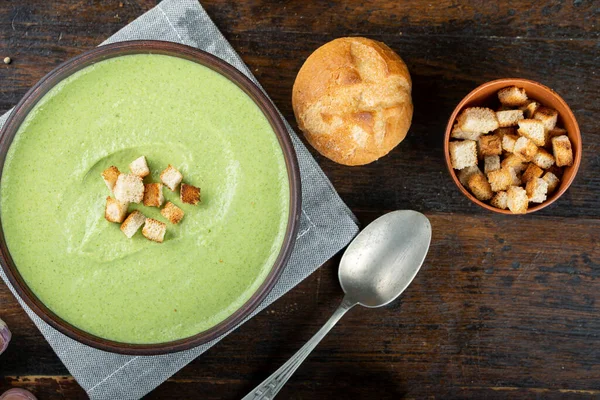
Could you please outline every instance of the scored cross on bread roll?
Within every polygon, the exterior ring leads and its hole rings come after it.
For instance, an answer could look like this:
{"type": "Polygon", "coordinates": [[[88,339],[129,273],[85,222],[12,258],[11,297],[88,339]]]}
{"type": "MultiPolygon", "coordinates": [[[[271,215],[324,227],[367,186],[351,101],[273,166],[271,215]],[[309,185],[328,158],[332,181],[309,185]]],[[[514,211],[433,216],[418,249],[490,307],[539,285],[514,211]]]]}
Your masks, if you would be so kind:
{"type": "Polygon", "coordinates": [[[292,99],[294,112],[299,126],[310,144],[322,154],[335,162],[346,165],[361,165],[370,163],[387,154],[404,139],[411,124],[413,109],[411,97],[411,79],[407,66],[396,53],[383,43],[360,37],[336,39],[322,46],[310,55],[300,70],[294,84],[292,99]]]}

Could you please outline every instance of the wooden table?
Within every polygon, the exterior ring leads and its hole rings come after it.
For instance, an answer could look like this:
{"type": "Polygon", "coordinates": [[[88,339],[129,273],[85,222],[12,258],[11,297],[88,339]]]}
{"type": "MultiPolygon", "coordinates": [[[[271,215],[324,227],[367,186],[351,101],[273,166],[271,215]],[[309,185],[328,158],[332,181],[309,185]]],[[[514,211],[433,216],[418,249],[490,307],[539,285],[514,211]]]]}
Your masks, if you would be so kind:
{"type": "MultiPolygon", "coordinates": [[[[400,301],[380,310],[355,309],[347,315],[300,368],[278,398],[284,399],[513,398],[600,398],[600,100],[600,6],[593,0],[520,2],[384,0],[378,1],[236,1],[202,0],[203,6],[257,77],[290,123],[295,124],[290,101],[293,80],[304,59],[321,44],[339,36],[362,35],[384,41],[405,59],[413,76],[414,122],[406,140],[390,154],[372,165],[354,168],[340,166],[312,152],[340,194],[363,224],[392,209],[422,210],[430,219],[434,230],[432,246],[422,270],[400,301]],[[525,77],[545,83],[563,96],[577,117],[583,134],[583,159],[579,175],[567,193],[553,205],[533,215],[519,217],[494,215],[470,203],[455,187],[445,169],[441,141],[448,116],[463,96],[481,83],[500,77],[525,77]]],[[[233,399],[241,397],[285,361],[325,322],[342,297],[336,276],[339,254],[295,289],[168,380],[147,397],[158,399],[233,399]]],[[[33,84],[56,65],[94,46],[157,3],[153,0],[5,0],[0,3],[0,57],[11,56],[13,63],[0,66],[0,112],[8,111],[33,84]]],[[[15,337],[8,351],[0,357],[0,393],[11,387],[25,387],[42,399],[85,398],[84,394],[5,286],[0,284],[0,317],[10,325],[15,337]]]]}

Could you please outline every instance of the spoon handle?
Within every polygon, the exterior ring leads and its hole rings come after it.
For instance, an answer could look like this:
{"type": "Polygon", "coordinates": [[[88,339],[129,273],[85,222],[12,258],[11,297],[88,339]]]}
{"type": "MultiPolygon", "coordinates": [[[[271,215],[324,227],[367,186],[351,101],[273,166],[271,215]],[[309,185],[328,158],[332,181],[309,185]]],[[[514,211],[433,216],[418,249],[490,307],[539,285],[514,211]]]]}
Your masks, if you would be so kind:
{"type": "Polygon", "coordinates": [[[284,364],[280,368],[243,398],[242,400],[272,400],[301,364],[304,360],[323,338],[341,318],[346,312],[356,304],[344,298],[341,304],[331,317],[317,333],[298,351],[284,364]]]}

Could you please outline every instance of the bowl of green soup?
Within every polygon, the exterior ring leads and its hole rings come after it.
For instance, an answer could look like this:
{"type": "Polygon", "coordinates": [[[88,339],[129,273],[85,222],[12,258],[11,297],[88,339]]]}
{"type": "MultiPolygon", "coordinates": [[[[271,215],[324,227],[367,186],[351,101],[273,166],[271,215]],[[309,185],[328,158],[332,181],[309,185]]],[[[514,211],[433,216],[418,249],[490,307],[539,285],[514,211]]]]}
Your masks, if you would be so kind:
{"type": "MultiPolygon", "coordinates": [[[[209,54],[187,46],[158,41],[134,41],[101,46],[64,63],[42,79],[21,100],[2,129],[0,141],[0,255],[4,271],[25,303],[44,321],[75,340],[106,351],[143,355],[162,354],[188,349],[219,337],[249,316],[272,289],[290,255],[296,238],[301,198],[299,170],[293,146],[278,111],[256,85],[231,65],[209,54]],[[124,171],[132,160],[144,155],[154,181],[169,163],[182,172],[184,180],[202,188],[202,201],[198,206],[176,203],[186,214],[181,223],[169,224],[163,244],[149,241],[138,232],[130,239],[104,217],[104,204],[107,194],[101,171],[113,165],[124,171]]],[[[147,217],[163,221],[158,208],[143,210],[147,217]]],[[[177,194],[165,188],[165,200],[178,202],[177,194]]]]}

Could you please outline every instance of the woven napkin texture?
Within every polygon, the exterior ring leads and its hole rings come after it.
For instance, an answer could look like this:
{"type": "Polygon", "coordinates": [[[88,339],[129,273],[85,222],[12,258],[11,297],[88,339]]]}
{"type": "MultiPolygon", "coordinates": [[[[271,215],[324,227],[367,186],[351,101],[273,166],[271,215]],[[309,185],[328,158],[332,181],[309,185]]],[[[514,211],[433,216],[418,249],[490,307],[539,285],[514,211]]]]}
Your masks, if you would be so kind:
{"type": "MultiPolygon", "coordinates": [[[[183,352],[159,356],[128,356],[104,352],[79,343],[58,332],[40,319],[23,303],[9,283],[4,273],[0,269],[0,275],[70,372],[92,399],[139,399],[159,385],[180,369],[213,346],[229,332],[211,342],[183,352]]],[[[302,186],[302,212],[300,226],[293,253],[278,282],[262,303],[243,323],[294,287],[345,246],[356,234],[358,230],[355,218],[339,197],[322,171],[288,124],[285,124],[295,147],[301,172],[302,186]]],[[[122,29],[102,44],[132,40],[162,40],[184,44],[209,52],[231,64],[258,84],[255,78],[236,52],[222,35],[201,6],[196,0],[164,0],[155,7],[122,29]]],[[[10,111],[0,118],[0,127],[6,120],[10,111]]]]}

